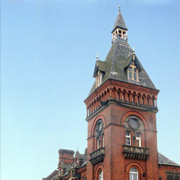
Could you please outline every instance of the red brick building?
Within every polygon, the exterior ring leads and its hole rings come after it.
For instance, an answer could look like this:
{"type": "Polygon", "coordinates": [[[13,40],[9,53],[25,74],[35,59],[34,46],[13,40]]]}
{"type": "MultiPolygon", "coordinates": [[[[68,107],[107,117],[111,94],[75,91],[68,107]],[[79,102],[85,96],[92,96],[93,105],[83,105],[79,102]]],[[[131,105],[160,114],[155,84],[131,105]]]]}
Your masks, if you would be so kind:
{"type": "Polygon", "coordinates": [[[157,90],[136,55],[134,51],[128,44],[127,28],[120,10],[119,11],[112,32],[112,46],[104,62],[97,57],[94,73],[95,82],[92,87],[88,96],[85,100],[87,111],[87,115],[86,119],[88,126],[87,148],[84,154],[70,150],[59,149],[59,160],[58,169],[43,180],[57,179],[58,180],[76,179],[99,180],[180,180],[180,166],[164,156],[157,151],[157,139],[156,114],[158,110],[157,105],[157,97],[159,90],[157,90]]]}

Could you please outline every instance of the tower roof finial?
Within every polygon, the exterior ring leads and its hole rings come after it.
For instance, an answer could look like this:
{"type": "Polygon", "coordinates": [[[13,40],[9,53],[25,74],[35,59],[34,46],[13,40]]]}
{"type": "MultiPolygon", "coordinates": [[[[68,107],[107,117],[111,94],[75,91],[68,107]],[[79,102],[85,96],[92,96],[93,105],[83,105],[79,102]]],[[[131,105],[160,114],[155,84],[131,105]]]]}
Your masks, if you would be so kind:
{"type": "Polygon", "coordinates": [[[97,55],[96,59],[99,60],[99,56],[97,51],[97,55]]]}
{"type": "Polygon", "coordinates": [[[125,24],[123,16],[120,9],[120,5],[119,8],[119,9],[117,17],[112,31],[113,32],[116,28],[120,28],[127,31],[128,30],[125,24]]]}

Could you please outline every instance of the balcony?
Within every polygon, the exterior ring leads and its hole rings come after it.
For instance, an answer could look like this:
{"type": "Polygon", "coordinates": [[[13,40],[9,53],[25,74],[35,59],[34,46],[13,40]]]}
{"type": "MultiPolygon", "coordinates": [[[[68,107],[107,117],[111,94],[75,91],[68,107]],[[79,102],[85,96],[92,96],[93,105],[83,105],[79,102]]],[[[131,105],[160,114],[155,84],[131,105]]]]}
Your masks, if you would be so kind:
{"type": "Polygon", "coordinates": [[[125,158],[128,159],[144,160],[145,161],[149,155],[149,150],[148,148],[140,147],[125,145],[123,145],[123,153],[125,154],[125,158]]]}
{"type": "Polygon", "coordinates": [[[105,154],[105,150],[103,146],[102,148],[100,148],[89,154],[90,156],[90,160],[93,165],[97,164],[98,163],[103,161],[104,159],[105,154]]]}

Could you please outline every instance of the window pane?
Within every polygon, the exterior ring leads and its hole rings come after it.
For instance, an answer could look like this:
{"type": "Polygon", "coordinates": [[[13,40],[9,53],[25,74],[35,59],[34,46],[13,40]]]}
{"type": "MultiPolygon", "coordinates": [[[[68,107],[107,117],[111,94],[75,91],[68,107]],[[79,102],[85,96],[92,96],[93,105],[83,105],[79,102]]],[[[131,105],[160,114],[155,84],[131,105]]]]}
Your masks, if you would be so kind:
{"type": "Polygon", "coordinates": [[[136,119],[135,118],[131,118],[129,122],[131,127],[135,129],[138,128],[138,124],[136,119]]]}
{"type": "Polygon", "coordinates": [[[126,138],[126,145],[130,145],[130,138],[126,138]]]}
{"type": "Polygon", "coordinates": [[[133,176],[133,180],[138,180],[137,175],[138,174],[134,174],[133,176]]]}
{"type": "Polygon", "coordinates": [[[134,70],[134,79],[136,82],[137,78],[137,74],[135,68],[134,70]]]}
{"type": "Polygon", "coordinates": [[[130,136],[130,131],[126,131],[126,136],[130,136]]]}
{"type": "Polygon", "coordinates": [[[137,132],[136,135],[136,137],[141,137],[141,133],[139,132],[137,132]]]}
{"type": "Polygon", "coordinates": [[[132,70],[129,70],[129,79],[132,79],[132,70]]]}
{"type": "Polygon", "coordinates": [[[99,180],[103,180],[103,171],[100,171],[99,176],[99,180]]]}
{"type": "Polygon", "coordinates": [[[130,171],[130,173],[137,173],[138,172],[136,168],[131,168],[130,171]]]}
{"type": "Polygon", "coordinates": [[[138,180],[138,172],[136,168],[131,168],[129,174],[129,176],[130,180],[138,180]]]}
{"type": "Polygon", "coordinates": [[[130,176],[130,180],[133,180],[133,174],[130,174],[129,178],[130,176]]]}

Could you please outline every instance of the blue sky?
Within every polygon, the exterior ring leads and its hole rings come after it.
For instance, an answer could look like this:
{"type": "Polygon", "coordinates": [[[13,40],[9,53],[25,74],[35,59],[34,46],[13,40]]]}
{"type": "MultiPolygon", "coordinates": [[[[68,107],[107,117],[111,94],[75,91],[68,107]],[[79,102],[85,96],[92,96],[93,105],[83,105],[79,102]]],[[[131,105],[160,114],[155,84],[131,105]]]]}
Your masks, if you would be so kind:
{"type": "Polygon", "coordinates": [[[159,111],[157,115],[158,139],[158,151],[180,164],[180,158],[179,154],[180,150],[180,93],[180,66],[179,62],[180,56],[179,52],[180,46],[179,35],[180,29],[180,15],[179,2],[175,0],[158,1],[142,0],[111,1],[106,0],[52,1],[45,1],[41,0],[37,1],[26,0],[12,1],[8,1],[1,1],[1,180],[17,180],[26,178],[26,180],[38,180],[49,175],[53,170],[57,168],[58,158],[58,149],[63,148],[76,150],[78,148],[82,154],[86,147],[87,129],[87,124],[85,120],[86,114],[86,109],[83,101],[87,96],[94,81],[92,76],[97,53],[98,51],[100,59],[104,60],[111,46],[111,33],[118,11],[119,4],[128,29],[129,43],[131,47],[134,45],[136,54],[159,91],[158,104],[159,111]]]}

